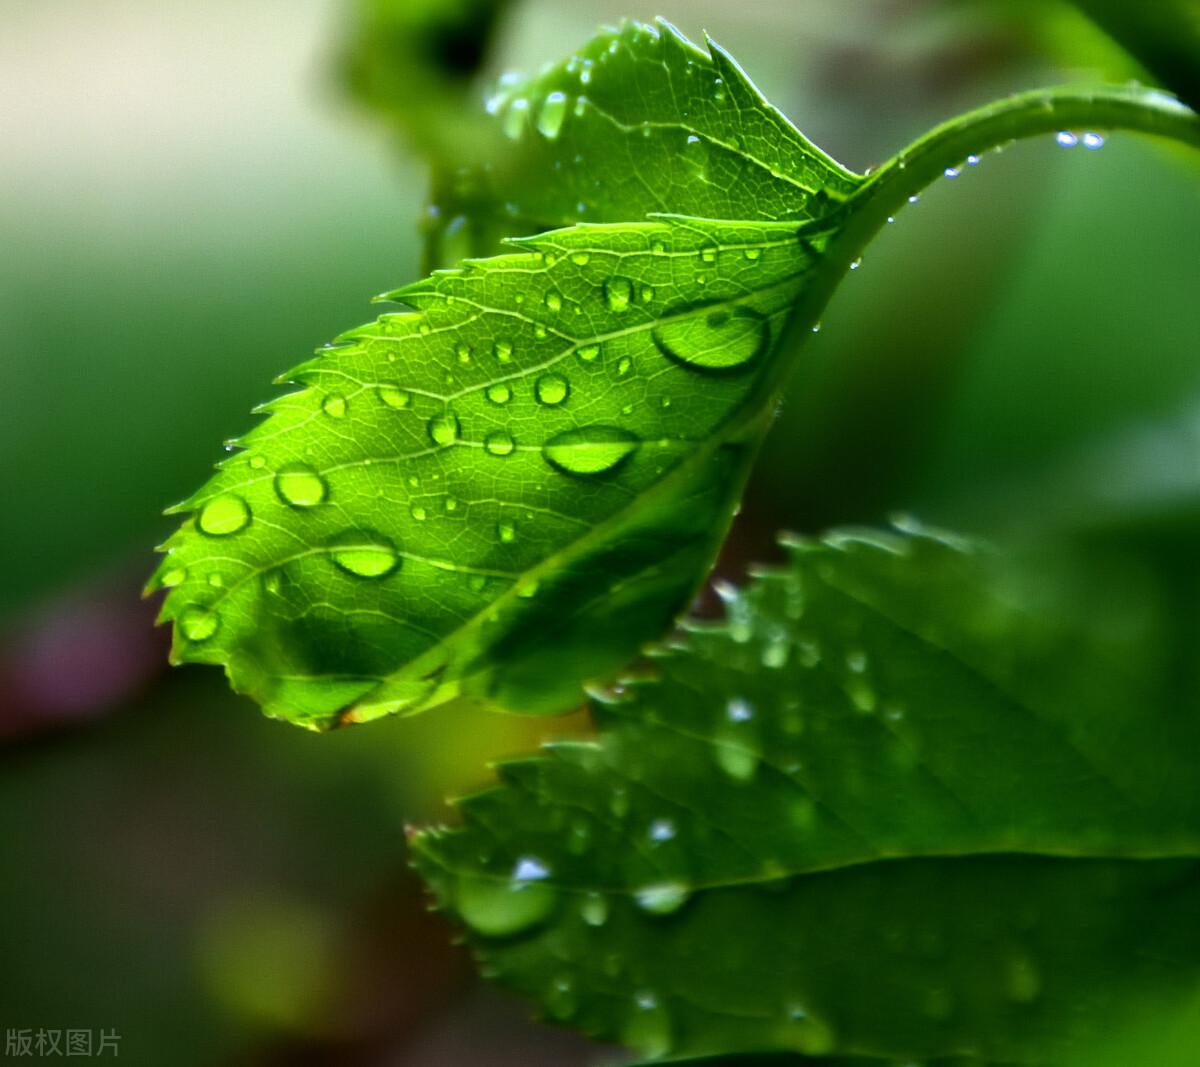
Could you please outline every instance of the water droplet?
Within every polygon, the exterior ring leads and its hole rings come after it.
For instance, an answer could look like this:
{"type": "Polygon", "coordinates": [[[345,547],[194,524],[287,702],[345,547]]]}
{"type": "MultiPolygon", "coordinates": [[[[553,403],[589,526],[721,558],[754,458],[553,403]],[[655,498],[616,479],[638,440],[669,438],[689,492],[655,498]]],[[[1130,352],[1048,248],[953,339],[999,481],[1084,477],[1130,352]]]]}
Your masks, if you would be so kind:
{"type": "Polygon", "coordinates": [[[913,194],[908,197],[908,203],[915,204],[919,202],[920,198],[919,194],[913,194]]]}
{"type": "Polygon", "coordinates": [[[414,502],[410,507],[410,513],[413,519],[417,521],[425,521],[427,517],[427,510],[423,505],[414,502]]]}
{"type": "Polygon", "coordinates": [[[322,409],[325,414],[332,418],[340,419],[346,415],[348,407],[348,403],[346,399],[342,394],[332,393],[326,396],[322,403],[322,409]]]}
{"type": "Polygon", "coordinates": [[[166,588],[170,588],[178,586],[186,579],[187,573],[185,568],[179,567],[168,569],[163,573],[159,581],[160,586],[166,588]]]}
{"type": "Polygon", "coordinates": [[[652,339],[664,355],[688,368],[720,373],[747,367],[770,346],[770,327],[765,317],[749,308],[740,307],[730,311],[724,309],[710,312],[702,317],[689,317],[665,324],[652,332],[652,339]]]}
{"type": "Polygon", "coordinates": [[[622,356],[613,367],[612,371],[612,375],[617,378],[622,378],[628,376],[632,370],[633,365],[632,360],[629,356],[622,356]]]}
{"type": "Polygon", "coordinates": [[[544,301],[546,308],[553,312],[557,312],[561,310],[562,304],[562,299],[560,294],[555,290],[550,290],[545,294],[544,301]]]}
{"type": "Polygon", "coordinates": [[[197,606],[193,606],[184,610],[179,617],[179,627],[184,637],[189,641],[198,642],[207,640],[215,634],[219,627],[219,618],[216,613],[205,608],[197,606]]]}
{"type": "Polygon", "coordinates": [[[431,440],[434,444],[444,447],[453,444],[459,437],[461,430],[459,421],[455,413],[449,408],[429,420],[428,425],[428,433],[431,440]]]}
{"type": "Polygon", "coordinates": [[[864,678],[857,675],[848,680],[845,686],[845,690],[856,710],[865,714],[873,713],[877,708],[878,696],[871,684],[864,678]]]}
{"type": "Polygon", "coordinates": [[[780,669],[786,665],[790,652],[790,641],[786,632],[781,630],[772,633],[763,648],[761,659],[763,666],[769,669],[780,669]]]}
{"type": "Polygon", "coordinates": [[[547,991],[545,999],[550,1014],[554,1019],[565,1020],[574,1015],[578,1007],[578,1003],[571,980],[566,976],[560,976],[554,980],[547,991]]]}
{"type": "Polygon", "coordinates": [[[1105,140],[1104,136],[1098,133],[1089,131],[1084,133],[1080,140],[1083,146],[1090,150],[1095,150],[1101,148],[1105,144],[1105,140]]]}
{"type": "Polygon", "coordinates": [[[410,406],[412,398],[411,393],[393,384],[383,384],[377,388],[376,393],[381,402],[394,409],[404,409],[410,406]]]}
{"type": "Polygon", "coordinates": [[[652,842],[660,843],[671,840],[676,836],[676,827],[672,820],[665,818],[661,818],[653,821],[649,826],[648,835],[652,842]]]}
{"type": "Polygon", "coordinates": [[[957,167],[947,167],[944,171],[944,176],[947,178],[955,178],[961,173],[961,169],[957,167]]]}
{"type": "Polygon", "coordinates": [[[381,578],[393,572],[400,565],[400,557],[389,539],[374,531],[364,529],[343,532],[329,543],[330,557],[341,570],[358,577],[371,578],[381,578]]]}
{"type": "Polygon", "coordinates": [[[753,718],[753,709],[751,704],[742,697],[733,697],[726,704],[726,717],[732,722],[747,722],[753,718]]]}
{"type": "Polygon", "coordinates": [[[515,540],[516,534],[514,526],[510,523],[502,522],[497,524],[497,535],[499,540],[503,543],[511,543],[515,540]]]}
{"type": "Polygon", "coordinates": [[[519,97],[511,102],[504,117],[503,126],[505,135],[512,140],[517,140],[522,136],[529,110],[529,100],[519,97]]]}
{"type": "Polygon", "coordinates": [[[862,262],[862,258],[858,257],[850,263],[850,271],[858,270],[861,266],[862,262]]]}
{"type": "Polygon", "coordinates": [[[478,933],[490,937],[504,937],[514,935],[548,918],[554,909],[557,894],[551,886],[537,882],[489,879],[478,877],[463,876],[459,878],[455,890],[455,904],[463,920],[478,933]]]}
{"type": "Polygon", "coordinates": [[[515,443],[513,437],[507,431],[500,430],[489,433],[485,438],[484,447],[489,454],[502,457],[510,455],[515,450],[515,443]]]}
{"type": "Polygon", "coordinates": [[[980,156],[973,154],[971,154],[966,157],[966,162],[968,165],[975,166],[979,164],[980,160],[980,156]]]}
{"type": "Polygon", "coordinates": [[[493,354],[499,363],[506,364],[510,362],[513,352],[513,347],[510,342],[503,340],[496,340],[493,345],[493,354]]]}
{"type": "Polygon", "coordinates": [[[750,261],[756,261],[760,259],[762,254],[762,248],[751,247],[743,250],[744,259],[745,258],[750,261]]]}
{"type": "Polygon", "coordinates": [[[639,293],[639,298],[643,304],[647,304],[653,301],[655,294],[653,287],[649,286],[643,286],[639,293]]]}
{"type": "Polygon", "coordinates": [[[1007,961],[1005,976],[1005,989],[1010,999],[1017,1003],[1025,1004],[1032,1003],[1039,996],[1041,989],[1041,976],[1036,966],[1028,956],[1022,954],[1013,957],[1007,961]]]}
{"type": "Polygon", "coordinates": [[[469,364],[471,360],[472,348],[466,344],[459,344],[456,348],[456,355],[459,363],[463,365],[469,364]]]}
{"type": "Polygon", "coordinates": [[[281,468],[274,478],[274,487],[277,494],[284,503],[294,507],[303,508],[316,506],[325,499],[327,492],[327,484],[314,469],[303,463],[291,463],[281,468]]]}
{"type": "Polygon", "coordinates": [[[635,435],[617,427],[605,426],[592,426],[564,431],[549,440],[543,448],[543,455],[552,466],[565,473],[578,476],[593,476],[613,471],[629,459],[641,443],[635,435]]]}
{"type": "Polygon", "coordinates": [[[630,305],[632,298],[633,290],[632,283],[623,277],[614,277],[605,281],[603,287],[604,298],[607,306],[611,311],[618,312],[626,310],[630,305]]]}
{"type": "Polygon", "coordinates": [[[688,888],[680,883],[665,882],[640,888],[635,894],[635,900],[640,909],[655,915],[667,915],[678,911],[686,902],[690,895],[688,888]]]}
{"type": "Polygon", "coordinates": [[[672,1038],[669,1017],[654,995],[648,992],[641,992],[636,997],[632,1013],[626,1021],[621,1033],[622,1042],[631,1047],[643,1056],[652,1059],[661,1057],[670,1051],[672,1038]]]}
{"type": "Polygon", "coordinates": [[[707,264],[711,264],[715,263],[717,259],[718,251],[716,247],[711,245],[707,245],[700,250],[699,254],[701,261],[707,264]]]}
{"type": "Polygon", "coordinates": [[[508,384],[503,382],[499,382],[493,384],[488,387],[485,394],[487,399],[492,403],[499,406],[508,403],[512,395],[511,390],[508,384]]]}
{"type": "Polygon", "coordinates": [[[549,139],[555,139],[560,132],[567,110],[567,99],[566,94],[560,91],[554,91],[547,95],[540,110],[537,121],[537,128],[542,135],[549,139]]]}
{"type": "Polygon", "coordinates": [[[535,394],[538,401],[546,406],[555,406],[561,404],[567,399],[570,389],[568,380],[560,374],[553,373],[544,375],[538,379],[535,385],[535,394]]]}
{"type": "Polygon", "coordinates": [[[520,882],[545,880],[550,876],[550,869],[540,859],[530,856],[519,857],[513,868],[513,879],[520,882]]]}
{"type": "Polygon", "coordinates": [[[1063,147],[1074,147],[1078,142],[1078,137],[1069,131],[1061,131],[1056,134],[1056,140],[1057,144],[1063,147]]]}
{"type": "Polygon", "coordinates": [[[209,575],[207,581],[210,587],[216,588],[220,588],[224,586],[224,577],[218,572],[214,572],[209,575]]]}
{"type": "Polygon", "coordinates": [[[577,251],[571,254],[570,258],[573,263],[579,266],[585,266],[590,260],[590,254],[583,251],[577,251]]]}
{"type": "Polygon", "coordinates": [[[581,363],[588,364],[595,362],[600,355],[601,350],[599,345],[592,344],[580,347],[577,352],[577,358],[581,363]]]}
{"type": "Polygon", "coordinates": [[[203,505],[198,517],[197,522],[201,531],[211,536],[227,536],[238,532],[246,527],[251,519],[251,512],[249,507],[241,497],[231,493],[226,493],[213,498],[203,505]]]}
{"type": "Polygon", "coordinates": [[[256,470],[260,470],[265,467],[266,461],[263,456],[255,454],[250,456],[247,461],[250,467],[256,470]]]}
{"type": "Polygon", "coordinates": [[[589,926],[600,927],[608,920],[608,904],[606,899],[601,893],[590,892],[585,895],[580,908],[582,917],[589,926]]]}
{"type": "Polygon", "coordinates": [[[456,511],[458,507],[458,500],[452,496],[448,495],[444,498],[443,505],[444,510],[448,513],[456,511]]]}

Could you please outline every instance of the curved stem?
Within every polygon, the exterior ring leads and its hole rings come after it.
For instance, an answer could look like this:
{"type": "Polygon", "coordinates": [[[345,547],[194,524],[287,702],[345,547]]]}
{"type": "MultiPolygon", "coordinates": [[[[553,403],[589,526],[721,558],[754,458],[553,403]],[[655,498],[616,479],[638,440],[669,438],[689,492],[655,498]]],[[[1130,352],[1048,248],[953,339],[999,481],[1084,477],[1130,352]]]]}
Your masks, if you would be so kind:
{"type": "MultiPolygon", "coordinates": [[[[928,132],[876,170],[844,204],[845,223],[825,251],[826,266],[801,296],[790,321],[789,333],[806,332],[816,323],[847,270],[885,223],[915,196],[950,168],[961,166],[968,156],[1024,138],[1069,129],[1100,130],[1126,130],[1165,137],[1200,149],[1200,115],[1166,93],[1132,86],[1101,86],[1086,88],[1065,87],[1036,90],[1014,95],[951,119],[928,132]]],[[[788,371],[782,370],[773,385],[777,390],[788,371]]]]}

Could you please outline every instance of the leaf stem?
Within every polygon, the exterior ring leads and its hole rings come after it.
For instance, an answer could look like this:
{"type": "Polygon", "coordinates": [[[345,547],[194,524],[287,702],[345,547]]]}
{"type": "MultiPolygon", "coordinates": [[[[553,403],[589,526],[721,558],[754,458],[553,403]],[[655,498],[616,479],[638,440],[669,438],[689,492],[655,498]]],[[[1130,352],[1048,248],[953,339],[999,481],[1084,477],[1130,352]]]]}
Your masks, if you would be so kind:
{"type": "MultiPolygon", "coordinates": [[[[1200,115],[1167,93],[1135,86],[1051,87],[1014,95],[956,117],[932,129],[874,171],[845,204],[846,223],[824,252],[828,265],[801,296],[789,324],[792,336],[807,334],[820,317],[844,275],[885,223],[915,196],[952,168],[960,167],[968,157],[1008,144],[1015,140],[1065,130],[1126,130],[1163,137],[1200,149],[1200,115]]],[[[779,390],[787,373],[783,370],[772,386],[779,390]]]]}

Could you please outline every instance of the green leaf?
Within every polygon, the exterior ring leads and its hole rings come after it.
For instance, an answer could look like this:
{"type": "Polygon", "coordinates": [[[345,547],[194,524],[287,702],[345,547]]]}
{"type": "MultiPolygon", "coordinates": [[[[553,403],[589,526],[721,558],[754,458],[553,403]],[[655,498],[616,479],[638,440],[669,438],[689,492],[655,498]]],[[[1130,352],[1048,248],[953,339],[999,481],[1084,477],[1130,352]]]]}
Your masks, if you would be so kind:
{"type": "Polygon", "coordinates": [[[1059,1065],[1068,1050],[1130,1020],[1169,991],[1200,990],[1200,794],[1194,773],[1200,738],[1191,629],[1172,616],[1168,592],[1130,558],[1106,554],[1086,563],[1049,558],[1013,560],[979,545],[910,528],[906,532],[837,534],[820,543],[792,542],[788,566],[759,575],[744,594],[725,588],[728,619],[694,627],[653,661],[656,672],[598,703],[599,741],[557,745],[499,768],[501,786],[461,801],[465,827],[419,834],[414,857],[440,902],[466,922],[488,973],[539,1002],[548,1016],[658,1056],[766,1052],[893,1057],[966,1056],[997,1064],[1059,1065]]]}
{"type": "Polygon", "coordinates": [[[501,238],[543,231],[582,222],[621,222],[663,212],[722,219],[802,221],[824,216],[863,182],[818,149],[758,92],[735,61],[711,40],[708,54],[694,46],[662,19],[653,27],[632,22],[597,36],[576,54],[528,81],[505,80],[488,102],[502,145],[482,162],[463,168],[435,189],[430,260],[436,265],[449,265],[468,255],[492,254],[501,238]]]}
{"type": "Polygon", "coordinates": [[[825,234],[810,225],[798,240],[797,225],[668,219],[621,226],[582,226],[524,241],[518,254],[471,263],[391,295],[414,308],[344,335],[341,344],[289,374],[304,387],[265,406],[271,417],[245,436],[208,485],[180,507],[195,512],[172,539],[152,585],[172,586],[162,616],[175,622],[175,659],[227,664],[235,689],[252,694],[271,714],[315,727],[426,707],[465,691],[526,711],[560,711],[579,702],[581,680],[616,670],[667,628],[701,581],[723,536],[770,409],[780,332],[805,279],[818,267],[825,234]]]}

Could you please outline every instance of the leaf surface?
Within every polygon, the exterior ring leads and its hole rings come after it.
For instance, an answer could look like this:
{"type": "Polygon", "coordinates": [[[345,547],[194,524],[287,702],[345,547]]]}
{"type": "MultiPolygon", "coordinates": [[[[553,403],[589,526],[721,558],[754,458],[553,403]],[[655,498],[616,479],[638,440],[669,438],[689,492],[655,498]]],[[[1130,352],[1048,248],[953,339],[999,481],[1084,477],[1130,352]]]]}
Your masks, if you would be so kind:
{"type": "Polygon", "coordinates": [[[728,621],[695,628],[654,661],[657,672],[597,706],[600,741],[550,746],[541,756],[502,765],[501,786],[463,801],[464,828],[419,834],[415,859],[441,902],[466,921],[489,973],[540,1002],[548,1016],[658,1056],[791,1050],[811,1055],[906,1057],[965,1056],[996,1064],[1054,1064],[1097,1031],[1129,1019],[1163,992],[1200,987],[1200,794],[1193,769],[1200,746],[1192,649],[1169,619],[1162,589],[1136,566],[1107,556],[1093,567],[1027,560],[1019,567],[979,545],[912,531],[837,535],[819,544],[794,543],[788,567],[760,575],[743,595],[727,589],[728,621]]]}

